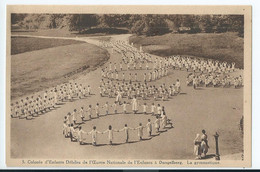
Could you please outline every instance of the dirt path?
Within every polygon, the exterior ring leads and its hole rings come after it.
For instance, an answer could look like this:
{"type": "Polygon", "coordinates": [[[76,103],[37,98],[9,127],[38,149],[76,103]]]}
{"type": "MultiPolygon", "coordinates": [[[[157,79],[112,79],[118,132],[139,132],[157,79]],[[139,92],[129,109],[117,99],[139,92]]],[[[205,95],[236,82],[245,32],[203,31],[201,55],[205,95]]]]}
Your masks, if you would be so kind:
{"type": "MultiPolygon", "coordinates": [[[[170,75],[152,83],[158,86],[163,83],[170,84],[174,83],[178,77],[182,84],[183,94],[164,102],[160,101],[155,103],[159,103],[165,106],[168,117],[174,121],[174,128],[160,134],[152,139],[139,142],[109,146],[105,145],[96,147],[89,145],[82,146],[77,143],[64,138],[62,134],[62,127],[63,119],[66,114],[74,109],[78,109],[82,106],[86,107],[91,103],[93,107],[97,102],[103,105],[107,100],[111,105],[114,99],[104,98],[100,97],[98,88],[101,77],[101,68],[98,69],[78,78],[76,81],[80,83],[89,83],[93,89],[94,95],[85,99],[77,100],[65,104],[33,120],[27,120],[11,119],[11,156],[15,158],[67,158],[90,159],[94,158],[105,159],[140,159],[144,158],[149,159],[193,159],[193,140],[197,133],[201,133],[202,128],[206,130],[208,134],[210,147],[209,154],[214,154],[215,148],[213,134],[217,131],[220,135],[219,143],[220,147],[220,155],[226,155],[241,152],[242,146],[242,140],[238,128],[238,124],[243,112],[243,89],[224,88],[202,88],[198,90],[194,90],[190,87],[186,87],[185,83],[187,72],[183,71],[175,71],[170,75]]],[[[121,129],[126,122],[131,127],[137,127],[139,122],[146,124],[148,118],[155,119],[149,115],[135,115],[131,114],[125,115],[119,114],[92,120],[82,125],[84,131],[90,131],[93,125],[97,126],[98,130],[103,131],[111,124],[116,129],[121,129]]],[[[114,52],[109,47],[110,58],[108,62],[119,62],[121,55],[114,52]]],[[[92,44],[99,45],[99,41],[91,38],[84,38],[63,38],[67,39],[83,40],[92,44]]],[[[127,40],[130,35],[118,35],[116,36],[110,36],[114,40],[127,40]]],[[[115,142],[119,143],[123,142],[123,137],[122,133],[115,133],[115,142]]],[[[102,144],[107,143],[107,135],[101,135],[98,142],[102,144]]],[[[129,134],[131,141],[137,141],[137,135],[135,131],[129,134]]],[[[142,71],[135,71],[141,76],[142,71]]],[[[152,100],[146,101],[150,105],[152,100]]],[[[60,37],[56,39],[64,39],[60,37]]],[[[101,113],[104,113],[102,109],[101,113]]]]}

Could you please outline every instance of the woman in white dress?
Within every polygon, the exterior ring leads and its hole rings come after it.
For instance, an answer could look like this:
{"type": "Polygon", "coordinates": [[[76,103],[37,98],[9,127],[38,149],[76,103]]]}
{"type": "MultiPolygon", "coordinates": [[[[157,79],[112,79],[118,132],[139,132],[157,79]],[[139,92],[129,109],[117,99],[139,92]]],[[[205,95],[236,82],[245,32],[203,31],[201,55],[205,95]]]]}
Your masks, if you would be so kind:
{"type": "Polygon", "coordinates": [[[136,114],[138,110],[138,103],[135,95],[132,100],[132,109],[134,113],[135,114],[136,114]]]}
{"type": "Polygon", "coordinates": [[[200,145],[201,143],[200,136],[201,135],[197,134],[195,139],[194,140],[194,155],[196,155],[196,158],[194,159],[201,159],[201,150],[200,145]]]}

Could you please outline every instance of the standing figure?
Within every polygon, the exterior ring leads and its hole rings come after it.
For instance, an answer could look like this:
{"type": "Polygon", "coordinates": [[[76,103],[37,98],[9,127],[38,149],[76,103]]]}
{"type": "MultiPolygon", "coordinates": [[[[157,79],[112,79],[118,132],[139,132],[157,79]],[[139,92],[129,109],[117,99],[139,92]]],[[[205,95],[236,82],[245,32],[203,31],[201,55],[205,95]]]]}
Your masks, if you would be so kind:
{"type": "Polygon", "coordinates": [[[143,138],[143,130],[144,126],[143,128],[142,123],[139,123],[139,126],[136,128],[134,128],[138,131],[137,132],[140,142],[143,138]]]}
{"type": "Polygon", "coordinates": [[[206,157],[206,155],[208,151],[209,148],[208,143],[208,139],[206,133],[206,131],[204,130],[202,130],[201,143],[201,156],[202,158],[206,157]]]}
{"type": "Polygon", "coordinates": [[[152,132],[152,124],[150,119],[148,119],[148,123],[146,125],[148,134],[151,138],[152,132]]]}
{"type": "Polygon", "coordinates": [[[80,144],[81,145],[82,145],[84,140],[83,135],[84,134],[87,132],[83,131],[81,126],[79,126],[78,135],[78,141],[80,144]]]}
{"type": "Polygon", "coordinates": [[[118,132],[118,130],[113,130],[111,125],[109,125],[109,128],[103,132],[103,134],[106,133],[108,133],[108,136],[109,144],[112,145],[113,137],[113,132],[118,132]]]}
{"type": "Polygon", "coordinates": [[[123,128],[120,130],[118,131],[124,131],[125,133],[125,142],[128,143],[129,139],[129,130],[134,130],[134,129],[127,126],[127,124],[125,124],[124,128],[123,128]]]}
{"type": "Polygon", "coordinates": [[[176,87],[176,92],[179,94],[181,90],[181,84],[178,78],[175,85],[176,87]]]}
{"type": "Polygon", "coordinates": [[[195,139],[194,140],[194,153],[196,156],[195,160],[196,159],[201,159],[201,143],[200,136],[201,135],[197,134],[195,139]]]}
{"type": "Polygon", "coordinates": [[[93,126],[93,129],[87,134],[91,134],[92,140],[92,145],[95,146],[97,145],[97,134],[101,134],[103,133],[96,130],[96,126],[93,126]]]}
{"type": "Polygon", "coordinates": [[[159,132],[160,126],[160,121],[159,116],[156,116],[156,120],[154,121],[156,132],[157,134],[159,132]]]}
{"type": "Polygon", "coordinates": [[[135,114],[136,114],[138,110],[138,103],[135,95],[132,100],[132,109],[134,113],[135,114]]]}

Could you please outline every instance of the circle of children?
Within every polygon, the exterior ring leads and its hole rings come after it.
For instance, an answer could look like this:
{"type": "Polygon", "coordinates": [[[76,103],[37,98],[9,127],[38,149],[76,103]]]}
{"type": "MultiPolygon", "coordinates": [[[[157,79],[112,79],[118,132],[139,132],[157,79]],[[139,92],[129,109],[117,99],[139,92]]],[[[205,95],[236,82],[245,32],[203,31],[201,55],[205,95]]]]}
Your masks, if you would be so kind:
{"type": "MultiPolygon", "coordinates": [[[[93,115],[92,113],[93,109],[90,104],[87,110],[88,111],[84,111],[84,107],[82,107],[78,113],[76,109],[71,113],[69,113],[64,117],[63,132],[65,138],[70,138],[71,141],[77,141],[81,145],[86,144],[87,135],[91,135],[92,141],[92,146],[97,146],[98,134],[103,134],[108,133],[108,140],[110,145],[114,144],[113,143],[114,132],[125,132],[125,143],[129,143],[129,136],[130,130],[137,130],[137,134],[140,141],[143,140],[144,135],[143,131],[146,127],[148,135],[151,139],[153,130],[158,134],[160,131],[165,131],[166,128],[173,128],[170,118],[168,120],[165,112],[165,108],[159,104],[158,104],[157,108],[157,112],[155,112],[156,107],[153,103],[151,106],[151,114],[157,117],[153,123],[150,118],[145,126],[141,123],[139,123],[139,126],[135,128],[130,128],[126,123],[123,128],[118,130],[113,129],[111,125],[108,126],[108,129],[102,132],[98,131],[96,126],[93,126],[93,129],[89,132],[83,131],[82,127],[80,126],[82,123],[84,121],[93,119],[93,115]],[[85,112],[87,112],[88,117],[87,117],[85,112]],[[153,128],[154,125],[154,129],[153,128]]],[[[119,114],[116,108],[116,103],[112,105],[114,108],[114,112],[110,112],[109,109],[110,106],[107,101],[106,104],[101,108],[97,102],[95,109],[96,114],[95,115],[97,119],[101,117],[100,109],[105,107],[105,115],[101,115],[104,116],[115,114],[119,114]]],[[[134,114],[137,114],[138,108],[138,103],[135,96],[132,101],[132,109],[134,114]]],[[[126,107],[126,103],[122,104],[123,108],[123,113],[127,115],[126,107]]],[[[148,114],[146,111],[147,105],[143,105],[144,110],[143,114],[148,114]]]]}
{"type": "MultiPolygon", "coordinates": [[[[97,131],[96,126],[93,126],[93,130],[89,132],[83,131],[80,125],[83,121],[90,120],[93,118],[93,111],[95,111],[95,115],[98,119],[101,116],[100,113],[101,108],[104,109],[104,116],[114,114],[118,114],[118,106],[122,106],[122,113],[127,114],[127,106],[131,104],[133,113],[137,114],[139,106],[143,107],[142,114],[147,114],[148,104],[139,105],[138,100],[138,98],[142,98],[145,101],[148,96],[156,95],[155,99],[167,100],[168,96],[172,96],[180,92],[180,82],[178,79],[175,85],[170,86],[170,94],[164,97],[165,93],[166,85],[164,84],[157,88],[155,86],[148,88],[145,74],[144,83],[138,82],[136,77],[133,81],[130,76],[128,81],[124,79],[119,80],[117,68],[119,66],[120,71],[141,70],[145,61],[145,69],[149,71],[148,59],[153,60],[149,57],[144,58],[143,54],[123,42],[118,41],[111,43],[113,46],[113,51],[123,54],[122,55],[123,64],[122,61],[118,66],[110,62],[106,68],[102,69],[101,74],[102,77],[100,87],[100,96],[103,97],[115,98],[115,102],[111,105],[107,102],[101,107],[98,102],[93,108],[90,104],[85,111],[83,106],[78,112],[76,108],[72,113],[68,113],[64,118],[63,132],[64,136],[71,139],[71,141],[77,141],[81,144],[85,144],[86,135],[91,135],[92,141],[92,145],[97,146],[97,138],[98,134],[103,134],[108,133],[109,144],[112,145],[113,139],[113,133],[116,132],[124,131],[125,135],[125,142],[129,143],[129,130],[137,130],[137,135],[141,141],[143,138],[143,131],[145,127],[150,138],[154,127],[155,132],[159,133],[161,129],[168,127],[173,128],[171,120],[167,118],[164,107],[159,104],[156,106],[153,102],[150,106],[150,114],[156,117],[155,121],[151,123],[151,119],[148,119],[148,123],[144,126],[140,122],[138,127],[134,128],[128,127],[127,124],[120,130],[111,129],[113,128],[110,124],[107,130],[103,132],[97,131]],[[132,99],[131,103],[121,100],[124,98],[132,99]],[[125,52],[132,52],[132,56],[127,56],[125,52]],[[109,112],[111,107],[113,108],[113,112],[109,112]],[[139,66],[137,70],[136,63],[139,66]],[[106,78],[109,81],[105,81],[106,78]]],[[[158,60],[154,66],[156,73],[149,79],[152,81],[156,80],[164,76],[167,76],[168,70],[167,64],[162,68],[164,62],[158,60]]]]}

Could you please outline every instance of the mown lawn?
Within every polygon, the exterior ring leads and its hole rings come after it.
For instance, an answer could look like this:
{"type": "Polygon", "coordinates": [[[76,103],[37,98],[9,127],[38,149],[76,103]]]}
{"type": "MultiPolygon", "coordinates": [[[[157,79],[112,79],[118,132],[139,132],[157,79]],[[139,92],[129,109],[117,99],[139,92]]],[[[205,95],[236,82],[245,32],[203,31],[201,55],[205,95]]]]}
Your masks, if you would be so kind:
{"type": "MultiPolygon", "coordinates": [[[[60,46],[52,48],[47,48],[36,51],[32,51],[18,54],[11,56],[11,98],[13,99],[46,89],[68,81],[77,77],[92,70],[94,70],[99,66],[105,63],[109,58],[109,54],[106,50],[94,45],[86,43],[82,43],[78,44],[73,44],[64,46],[60,46]]],[[[36,39],[30,39],[30,40],[25,47],[35,44],[39,41],[36,39]]],[[[56,40],[52,40],[53,42],[58,41],[56,40]]]]}
{"type": "Polygon", "coordinates": [[[222,61],[232,62],[236,62],[236,67],[243,68],[244,62],[244,41],[242,37],[238,37],[236,33],[202,33],[198,34],[168,34],[160,36],[154,36],[150,37],[142,36],[134,36],[130,37],[130,42],[133,42],[136,47],[143,46],[143,50],[152,54],[161,56],[180,55],[188,55],[214,59],[222,61]]]}
{"type": "Polygon", "coordinates": [[[71,40],[57,39],[39,38],[28,37],[24,37],[18,36],[20,37],[12,36],[11,39],[11,55],[27,52],[44,49],[49,48],[74,44],[79,44],[84,43],[83,41],[71,40]]]}

